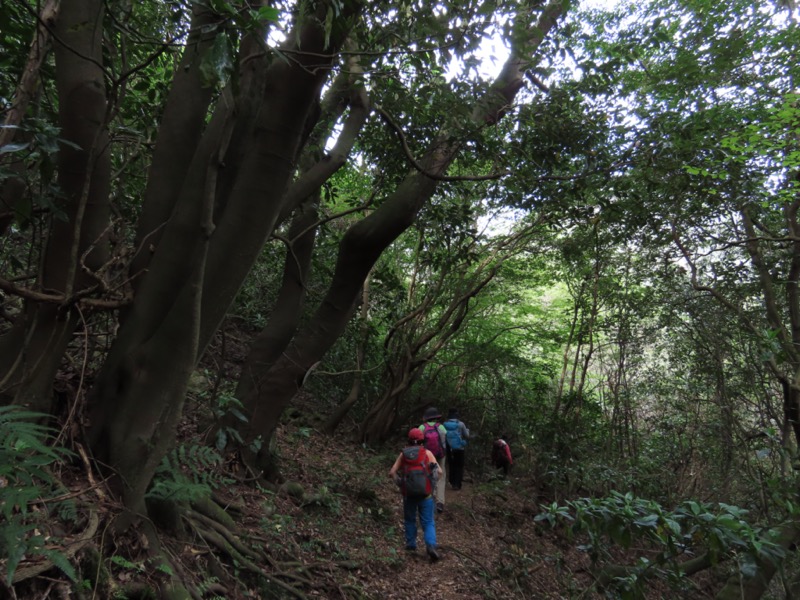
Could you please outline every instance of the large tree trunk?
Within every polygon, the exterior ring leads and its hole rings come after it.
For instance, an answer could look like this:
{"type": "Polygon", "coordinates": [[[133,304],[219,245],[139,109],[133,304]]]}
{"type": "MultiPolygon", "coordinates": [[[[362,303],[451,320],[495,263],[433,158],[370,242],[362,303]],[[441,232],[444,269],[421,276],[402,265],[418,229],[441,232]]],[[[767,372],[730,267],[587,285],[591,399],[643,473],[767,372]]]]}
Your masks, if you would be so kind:
{"type": "Polygon", "coordinates": [[[96,274],[108,259],[107,239],[109,218],[110,163],[106,122],[107,106],[102,61],[103,1],[64,1],[57,21],[55,50],[56,76],[62,144],[59,150],[58,183],[65,200],[63,208],[66,218],[51,218],[49,235],[44,253],[39,285],[52,300],[28,300],[17,324],[0,343],[0,367],[3,395],[34,410],[49,413],[52,408],[52,382],[79,318],[78,301],[94,287],[103,288],[96,274]]]}
{"type": "Polygon", "coordinates": [[[312,257],[316,232],[318,197],[298,208],[289,231],[282,285],[268,322],[253,342],[242,370],[237,387],[236,394],[237,398],[247,397],[260,387],[259,375],[269,370],[292,339],[301,315],[306,293],[307,277],[312,257]]]}
{"type": "Polygon", "coordinates": [[[135,244],[136,252],[129,267],[134,288],[138,289],[143,275],[163,234],[166,225],[175,207],[205,128],[204,124],[214,90],[214,86],[204,84],[201,68],[203,58],[210,49],[222,28],[212,26],[219,21],[220,17],[200,3],[195,3],[186,46],[173,78],[159,128],[158,138],[153,155],[145,195],[146,200],[138,222],[135,244]]]}
{"type": "MultiPolygon", "coordinates": [[[[278,422],[280,414],[301,386],[305,374],[328,350],[344,331],[355,307],[355,301],[369,272],[384,249],[410,225],[419,208],[419,200],[430,198],[435,188],[435,181],[415,171],[407,177],[395,193],[374,212],[348,229],[341,243],[333,280],[325,298],[307,326],[300,332],[268,373],[261,378],[261,385],[255,394],[241,399],[249,419],[243,430],[243,438],[248,442],[258,439],[269,440],[278,422]]],[[[256,457],[252,456],[246,448],[242,448],[244,458],[257,471],[272,469],[274,462],[268,451],[268,444],[262,443],[256,457]]],[[[427,171],[441,174],[453,158],[445,155],[427,163],[427,171]]]]}
{"type": "MultiPolygon", "coordinates": [[[[278,424],[281,413],[301,386],[306,373],[325,354],[344,331],[355,307],[359,292],[368,274],[383,251],[414,222],[419,211],[435,192],[437,183],[457,156],[462,145],[451,140],[458,127],[446,128],[419,163],[422,171],[411,172],[377,210],[350,228],[341,242],[335,272],[326,296],[307,326],[298,334],[279,360],[261,380],[262,384],[257,393],[241,399],[249,419],[242,431],[246,443],[257,439],[269,440],[278,424]]],[[[472,126],[498,123],[523,85],[524,72],[532,65],[528,53],[535,50],[559,18],[564,7],[559,1],[545,7],[536,27],[531,30],[530,39],[518,40],[525,49],[525,57],[514,50],[489,94],[473,110],[472,126]]],[[[273,467],[274,462],[268,451],[269,444],[264,443],[254,456],[246,446],[241,449],[245,459],[257,472],[273,467]]],[[[530,15],[522,12],[518,16],[521,30],[528,27],[530,15]]]]}
{"type": "MultiPolygon", "coordinates": [[[[321,125],[309,139],[309,149],[300,160],[302,173],[293,183],[283,200],[279,223],[294,209],[294,216],[285,241],[286,251],[281,289],[267,323],[252,344],[237,386],[236,397],[241,398],[252,396],[261,385],[260,377],[269,370],[291,341],[296,332],[305,302],[308,275],[313,255],[318,224],[321,185],[345,163],[369,114],[368,99],[361,86],[361,71],[356,57],[350,56],[346,70],[333,81],[320,110],[321,125]],[[349,103],[351,110],[334,147],[327,156],[321,157],[315,148],[322,147],[349,103]]],[[[236,425],[232,419],[227,425],[236,425]]]]}
{"type": "MultiPolygon", "coordinates": [[[[90,397],[93,445],[97,456],[114,467],[116,484],[130,510],[144,511],[143,495],[160,460],[173,442],[176,423],[182,408],[188,378],[198,358],[221,321],[279,217],[312,107],[319,101],[320,92],[348,30],[338,25],[333,33],[324,31],[326,5],[320,4],[318,17],[304,20],[298,32],[290,34],[283,51],[296,57],[289,62],[278,58],[269,63],[241,58],[247,65],[258,64],[267,71],[252,76],[263,83],[247,88],[264,90],[257,110],[238,112],[232,109],[240,104],[223,102],[200,140],[178,194],[178,200],[152,256],[134,302],[111,349],[90,397]],[[234,138],[245,146],[229,191],[219,189],[217,171],[222,179],[223,158],[228,156],[228,141],[234,138]],[[203,215],[213,208],[215,221],[212,235],[203,215]],[[188,274],[186,264],[196,266],[188,274]],[[249,125],[242,128],[240,117],[249,125]]],[[[350,1],[341,11],[341,24],[352,23],[362,4],[350,1]]],[[[164,196],[155,187],[146,200],[147,204],[164,196]]],[[[157,227],[162,215],[151,219],[150,233],[157,227]]],[[[176,145],[186,136],[174,135],[176,145]]]]}

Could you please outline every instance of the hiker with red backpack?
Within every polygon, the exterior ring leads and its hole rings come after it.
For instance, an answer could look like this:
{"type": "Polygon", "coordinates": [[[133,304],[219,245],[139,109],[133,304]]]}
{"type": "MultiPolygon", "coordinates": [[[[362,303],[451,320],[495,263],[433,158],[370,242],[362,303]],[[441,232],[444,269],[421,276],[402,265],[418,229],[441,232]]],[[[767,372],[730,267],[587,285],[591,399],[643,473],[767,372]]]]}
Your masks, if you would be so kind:
{"type": "Polygon", "coordinates": [[[508,436],[504,434],[493,443],[491,458],[492,463],[495,468],[503,470],[503,475],[508,477],[509,469],[514,464],[509,445],[506,440],[508,436]]]}
{"type": "Polygon", "coordinates": [[[437,547],[434,513],[434,507],[432,494],[439,476],[438,464],[434,455],[424,447],[424,434],[420,429],[414,428],[408,432],[408,446],[403,449],[388,474],[400,487],[403,497],[405,539],[406,543],[405,548],[407,552],[415,553],[417,549],[417,514],[421,525],[426,549],[432,563],[440,559],[437,547]]]}
{"type": "Polygon", "coordinates": [[[423,432],[425,448],[431,452],[436,458],[440,472],[439,479],[434,494],[436,502],[436,510],[439,514],[444,511],[446,480],[446,429],[439,421],[442,415],[436,407],[430,407],[424,412],[423,417],[424,422],[418,429],[423,432]]]}

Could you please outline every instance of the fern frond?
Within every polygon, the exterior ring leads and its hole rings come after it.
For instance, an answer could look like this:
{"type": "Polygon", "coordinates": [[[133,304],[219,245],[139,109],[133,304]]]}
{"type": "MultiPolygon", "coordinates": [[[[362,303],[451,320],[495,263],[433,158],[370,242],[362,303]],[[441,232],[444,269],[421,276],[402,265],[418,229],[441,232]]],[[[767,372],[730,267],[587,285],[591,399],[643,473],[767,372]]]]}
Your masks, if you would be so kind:
{"type": "Polygon", "coordinates": [[[207,446],[193,445],[180,445],[165,456],[158,468],[151,488],[146,495],[151,498],[170,500],[177,502],[192,501],[208,495],[212,490],[231,482],[219,474],[216,469],[222,462],[222,457],[215,449],[207,446]]]}
{"type": "MultiPolygon", "coordinates": [[[[57,482],[47,467],[73,454],[64,448],[51,446],[54,430],[42,423],[49,417],[14,406],[0,406],[0,478],[4,484],[0,488],[0,532],[0,557],[6,560],[4,567],[7,581],[11,582],[19,564],[23,557],[41,556],[47,558],[73,579],[75,573],[66,556],[46,546],[45,539],[36,533],[42,521],[51,517],[47,511],[34,511],[29,508],[32,503],[52,497],[57,482]]],[[[68,510],[76,514],[74,503],[68,510]]],[[[55,503],[56,510],[62,506],[55,503]]]]}
{"type": "Polygon", "coordinates": [[[40,552],[43,556],[51,561],[53,565],[60,569],[68,578],[74,582],[78,581],[77,573],[72,565],[66,555],[59,551],[47,549],[42,549],[40,552]]]}

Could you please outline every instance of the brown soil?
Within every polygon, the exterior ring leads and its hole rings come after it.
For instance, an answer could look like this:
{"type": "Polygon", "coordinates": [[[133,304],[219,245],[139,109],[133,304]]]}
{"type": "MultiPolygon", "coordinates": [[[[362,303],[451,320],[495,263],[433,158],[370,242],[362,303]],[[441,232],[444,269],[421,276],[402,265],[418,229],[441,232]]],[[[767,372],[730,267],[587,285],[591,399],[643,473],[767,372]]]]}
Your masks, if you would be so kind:
{"type": "MultiPolygon", "coordinates": [[[[395,448],[378,455],[340,438],[332,439],[302,428],[285,428],[281,433],[286,478],[303,484],[307,498],[327,488],[330,504],[293,500],[282,494],[268,498],[278,509],[267,522],[255,510],[250,526],[283,540],[285,552],[309,565],[323,561],[348,567],[336,571],[337,584],[328,583],[317,596],[335,598],[407,599],[420,597],[430,600],[513,598],[569,598],[571,593],[588,600],[599,596],[587,592],[591,585],[586,555],[534,521],[537,506],[531,483],[516,475],[505,481],[478,467],[467,472],[461,491],[446,490],[446,509],[436,517],[437,534],[442,560],[432,564],[424,552],[420,531],[420,549],[415,556],[404,552],[402,498],[386,475],[395,457],[395,448]],[[274,536],[276,527],[282,535],[274,536]]],[[[265,499],[249,492],[253,509],[265,499]]],[[[285,558],[274,541],[271,550],[278,559],[285,558]]]]}
{"type": "MultiPolygon", "coordinates": [[[[442,559],[432,564],[421,549],[415,556],[404,552],[402,499],[387,473],[401,445],[378,452],[356,445],[342,436],[328,437],[310,428],[289,424],[279,430],[279,446],[285,479],[299,487],[292,492],[288,486],[272,492],[246,481],[231,480],[216,491],[217,500],[237,517],[232,535],[263,558],[245,567],[223,548],[198,535],[161,539],[174,568],[199,591],[195,597],[212,600],[329,598],[347,600],[423,599],[428,600],[588,599],[613,598],[594,590],[588,554],[577,550],[579,542],[534,520],[542,505],[535,486],[521,468],[505,481],[476,460],[479,448],[471,448],[465,480],[461,491],[446,490],[446,509],[435,518],[442,559]]],[[[93,547],[104,546],[106,581],[103,588],[75,598],[109,598],[123,589],[157,587],[165,576],[148,565],[146,544],[135,534],[110,541],[104,533],[120,508],[109,500],[95,505],[101,523],[93,547]]],[[[67,598],[74,587],[53,567],[15,587],[16,599],[67,598]]],[[[696,600],[713,597],[714,582],[708,576],[704,583],[695,582],[692,592],[679,594],[662,586],[649,587],[644,598],[656,600],[681,597],[696,600]]],[[[620,552],[614,562],[632,565],[640,549],[626,556],[620,552]]],[[[71,489],[87,489],[87,482],[73,481],[71,489]]],[[[20,563],[22,569],[41,559],[33,557],[20,563]]]]}

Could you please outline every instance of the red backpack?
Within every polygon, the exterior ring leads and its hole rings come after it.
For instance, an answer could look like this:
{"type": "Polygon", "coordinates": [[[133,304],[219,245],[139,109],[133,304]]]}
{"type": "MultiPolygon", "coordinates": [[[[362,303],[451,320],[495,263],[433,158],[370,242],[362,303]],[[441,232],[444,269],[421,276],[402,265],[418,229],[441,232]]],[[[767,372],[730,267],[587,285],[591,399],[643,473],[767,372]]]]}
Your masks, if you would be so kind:
{"type": "Polygon", "coordinates": [[[442,458],[445,454],[444,448],[442,446],[439,433],[439,422],[432,426],[427,423],[423,424],[424,442],[424,447],[428,450],[438,459],[442,458]]]}
{"type": "Polygon", "coordinates": [[[404,496],[416,498],[422,498],[431,495],[433,488],[427,458],[427,453],[423,446],[411,446],[403,449],[402,454],[401,468],[403,476],[401,483],[401,490],[404,496]]]}

